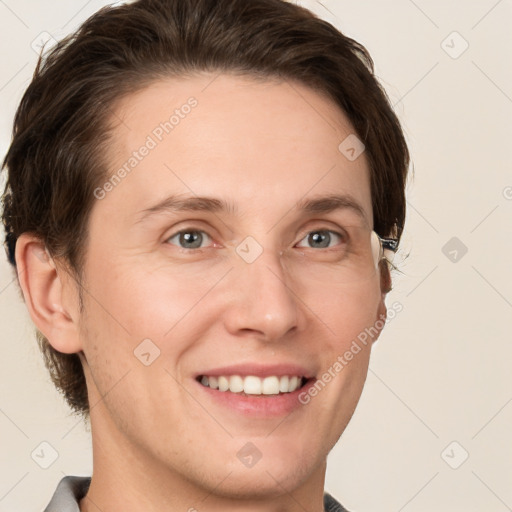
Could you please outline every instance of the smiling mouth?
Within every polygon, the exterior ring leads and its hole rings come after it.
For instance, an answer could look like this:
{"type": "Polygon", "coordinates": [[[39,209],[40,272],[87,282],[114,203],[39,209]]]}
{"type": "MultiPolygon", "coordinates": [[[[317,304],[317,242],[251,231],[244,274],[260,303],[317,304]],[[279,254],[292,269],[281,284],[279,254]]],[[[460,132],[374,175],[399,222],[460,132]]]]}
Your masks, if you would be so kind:
{"type": "Polygon", "coordinates": [[[239,375],[223,376],[213,376],[199,375],[196,380],[205,387],[224,392],[229,392],[244,396],[258,396],[281,395],[291,393],[303,387],[311,379],[301,376],[286,375],[284,376],[269,376],[262,378],[250,375],[244,377],[239,375]]]}

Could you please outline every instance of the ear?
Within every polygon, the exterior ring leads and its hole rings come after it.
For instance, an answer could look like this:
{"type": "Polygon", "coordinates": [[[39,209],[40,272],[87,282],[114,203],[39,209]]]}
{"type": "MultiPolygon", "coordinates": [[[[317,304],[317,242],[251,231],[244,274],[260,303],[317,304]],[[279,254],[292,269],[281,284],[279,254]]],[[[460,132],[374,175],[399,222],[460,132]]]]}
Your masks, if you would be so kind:
{"type": "Polygon", "coordinates": [[[376,320],[374,325],[378,332],[373,338],[373,342],[375,343],[379,337],[385,325],[387,317],[387,308],[385,302],[387,294],[391,289],[391,276],[388,264],[384,259],[379,264],[380,276],[381,298],[378,305],[377,314],[376,320]]]}
{"type": "Polygon", "coordinates": [[[78,323],[79,315],[78,301],[72,298],[76,296],[76,286],[74,280],[65,269],[57,266],[46,250],[43,240],[30,233],[24,233],[17,239],[15,255],[18,277],[26,305],[33,322],[39,330],[48,340],[54,349],[63,353],[75,353],[82,350],[79,335],[78,323]]]}

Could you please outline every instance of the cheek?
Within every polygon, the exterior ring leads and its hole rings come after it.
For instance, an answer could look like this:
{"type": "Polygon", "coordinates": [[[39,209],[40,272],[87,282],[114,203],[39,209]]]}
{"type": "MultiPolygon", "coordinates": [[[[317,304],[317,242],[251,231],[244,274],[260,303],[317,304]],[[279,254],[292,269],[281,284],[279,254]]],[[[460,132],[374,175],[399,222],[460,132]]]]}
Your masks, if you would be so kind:
{"type": "Polygon", "coordinates": [[[153,357],[159,357],[158,364],[172,367],[180,362],[182,354],[193,347],[197,340],[203,339],[207,330],[218,321],[219,302],[215,300],[215,293],[210,293],[219,279],[216,271],[198,276],[185,270],[153,267],[149,272],[148,266],[125,262],[113,265],[99,264],[93,273],[94,279],[88,284],[90,293],[85,297],[87,315],[86,322],[88,331],[85,351],[93,357],[96,350],[101,357],[96,358],[98,364],[112,364],[116,369],[117,377],[132,368],[139,369],[141,363],[136,358],[139,351],[149,349],[153,357]]]}
{"type": "Polygon", "coordinates": [[[151,334],[161,336],[170,329],[180,320],[197,300],[200,290],[198,286],[187,286],[184,277],[178,272],[173,273],[160,269],[154,269],[148,270],[148,265],[142,265],[135,262],[127,261],[109,264],[103,263],[98,264],[95,269],[89,271],[93,278],[89,284],[92,300],[89,301],[93,311],[103,317],[103,321],[130,334],[134,338],[151,334]]]}
{"type": "MultiPolygon", "coordinates": [[[[325,407],[324,422],[338,425],[339,429],[333,429],[337,432],[342,430],[352,415],[361,394],[367,374],[373,338],[377,332],[375,328],[381,297],[378,280],[376,279],[350,287],[346,286],[338,292],[322,299],[321,308],[315,310],[325,326],[326,335],[319,338],[316,344],[316,353],[321,354],[322,370],[319,375],[318,394],[325,407]]],[[[306,400],[313,399],[317,392],[313,390],[311,394],[306,400]]],[[[320,301],[320,294],[316,297],[320,301]]]]}
{"type": "MultiPolygon", "coordinates": [[[[81,324],[90,382],[94,384],[92,398],[106,395],[105,404],[120,423],[130,416],[126,411],[133,411],[136,404],[144,403],[146,408],[157,407],[153,401],[155,396],[161,397],[171,389],[173,381],[166,369],[174,375],[184,353],[192,347],[212,320],[202,308],[200,300],[204,292],[200,286],[185,286],[185,276],[162,271],[147,272],[136,265],[111,265],[101,264],[96,267],[87,286],[88,292],[84,298],[85,313],[81,324]],[[148,358],[145,366],[144,353],[149,353],[148,358]]],[[[119,423],[119,427],[129,429],[119,423]]],[[[176,403],[179,397],[174,396],[176,403]]]]}
{"type": "Polygon", "coordinates": [[[378,319],[379,306],[382,300],[378,280],[374,279],[357,285],[340,287],[336,289],[332,289],[327,293],[318,293],[310,295],[309,302],[318,319],[318,323],[324,325],[327,334],[325,338],[333,350],[344,350],[355,339],[364,339],[365,335],[375,324],[378,319]]]}

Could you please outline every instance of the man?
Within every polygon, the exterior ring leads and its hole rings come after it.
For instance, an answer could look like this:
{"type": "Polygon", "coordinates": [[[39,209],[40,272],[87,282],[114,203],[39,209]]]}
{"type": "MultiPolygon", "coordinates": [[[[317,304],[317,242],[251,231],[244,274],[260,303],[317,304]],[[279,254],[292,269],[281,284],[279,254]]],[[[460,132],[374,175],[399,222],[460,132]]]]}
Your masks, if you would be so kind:
{"type": "Polygon", "coordinates": [[[392,282],[385,254],[397,248],[405,217],[404,187],[409,157],[401,128],[373,74],[371,59],[362,46],[298,6],[279,0],[142,0],[101,10],[42,60],[17,112],[13,141],[4,162],[8,174],[3,213],[7,247],[52,378],[73,409],[92,423],[93,478],[68,476],[61,481],[47,510],[115,511],[344,510],[324,489],[326,458],[352,416],[365,382],[372,343],[378,338],[386,316],[385,298],[392,282]],[[372,334],[355,347],[362,331],[372,334]]]}

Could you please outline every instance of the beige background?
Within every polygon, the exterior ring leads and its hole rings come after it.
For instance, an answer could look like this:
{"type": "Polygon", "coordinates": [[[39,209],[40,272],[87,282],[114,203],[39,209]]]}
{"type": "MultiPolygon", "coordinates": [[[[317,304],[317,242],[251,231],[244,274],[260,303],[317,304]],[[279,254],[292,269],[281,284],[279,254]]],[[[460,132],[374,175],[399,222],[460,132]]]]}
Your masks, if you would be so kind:
{"type": "MultiPolygon", "coordinates": [[[[408,217],[402,253],[410,256],[400,264],[403,274],[397,277],[388,303],[400,302],[404,310],[389,323],[375,348],[366,388],[353,420],[329,458],[326,487],[350,510],[365,512],[476,511],[497,512],[512,510],[512,339],[510,327],[512,316],[512,4],[510,0],[436,1],[407,0],[381,1],[312,0],[301,2],[367,47],[376,62],[376,69],[405,127],[416,172],[408,187],[408,217]]],[[[0,511],[44,509],[60,479],[66,474],[89,475],[91,471],[90,435],[70,412],[50,383],[33,338],[33,330],[6,261],[0,261],[1,354],[0,363],[0,511]],[[30,455],[44,441],[58,451],[58,458],[47,470],[38,466],[30,455]]],[[[36,52],[30,47],[43,31],[60,39],[106,2],[95,0],[0,0],[0,153],[3,158],[9,142],[12,116],[36,64],[36,52]]]]}

